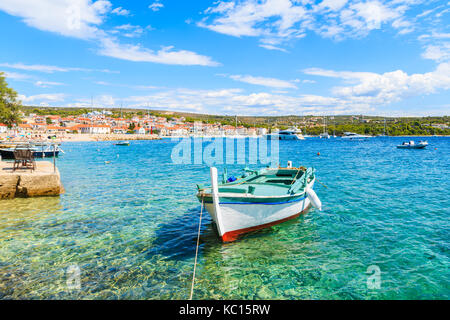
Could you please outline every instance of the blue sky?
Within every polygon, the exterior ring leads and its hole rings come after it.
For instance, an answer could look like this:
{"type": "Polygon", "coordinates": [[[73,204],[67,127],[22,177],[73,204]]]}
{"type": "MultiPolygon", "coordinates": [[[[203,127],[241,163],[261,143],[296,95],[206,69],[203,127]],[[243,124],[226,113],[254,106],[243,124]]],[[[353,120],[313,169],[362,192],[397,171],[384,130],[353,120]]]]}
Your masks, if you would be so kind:
{"type": "Polygon", "coordinates": [[[132,2],[107,0],[1,0],[0,5],[0,35],[2,39],[0,54],[0,70],[6,73],[8,82],[19,94],[24,105],[91,107],[91,99],[95,107],[132,107],[217,114],[260,115],[353,114],[405,116],[450,115],[450,1],[396,0],[391,1],[373,0],[285,0],[195,1],[153,0],[132,2]]]}

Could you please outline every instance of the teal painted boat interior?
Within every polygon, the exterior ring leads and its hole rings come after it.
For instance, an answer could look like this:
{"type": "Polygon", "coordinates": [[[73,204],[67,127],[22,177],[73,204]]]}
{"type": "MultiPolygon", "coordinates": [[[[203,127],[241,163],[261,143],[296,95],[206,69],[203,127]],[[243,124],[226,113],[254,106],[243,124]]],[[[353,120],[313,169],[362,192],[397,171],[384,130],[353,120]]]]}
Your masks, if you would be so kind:
{"type": "MultiPolygon", "coordinates": [[[[285,165],[287,161],[317,169],[315,190],[323,204],[323,212],[314,210],[294,220],[248,235],[233,243],[223,244],[219,241],[209,216],[204,211],[194,294],[194,299],[450,299],[450,215],[450,137],[428,137],[429,146],[422,150],[401,150],[396,148],[405,138],[380,137],[362,141],[343,141],[339,139],[309,139],[301,141],[280,141],[280,162],[285,165]],[[380,269],[380,289],[367,288],[373,265],[380,269]]],[[[176,143],[167,139],[158,141],[135,141],[127,148],[116,148],[113,142],[63,143],[65,154],[56,160],[66,192],[59,198],[14,199],[0,202],[0,299],[188,299],[190,291],[200,210],[196,184],[209,185],[209,168],[204,165],[176,165],[171,163],[170,154],[176,143]],[[80,271],[80,289],[68,289],[67,284],[67,268],[76,265],[80,271]]],[[[226,165],[229,175],[238,176],[245,164],[226,165]]],[[[266,166],[246,164],[252,169],[266,166]]],[[[221,173],[225,165],[216,165],[221,173]]]]}
{"type": "MultiPolygon", "coordinates": [[[[306,168],[278,169],[280,168],[263,168],[252,172],[241,172],[236,181],[230,182],[221,182],[218,186],[219,193],[231,193],[238,198],[241,195],[246,198],[253,196],[260,197],[267,197],[264,201],[278,201],[279,199],[271,197],[277,197],[294,196],[299,193],[304,193],[305,179],[314,178],[313,169],[306,171],[306,168]]],[[[211,194],[211,186],[200,190],[206,194],[211,194]]],[[[219,197],[222,199],[228,197],[219,197]]],[[[252,199],[245,199],[250,201],[252,199]]]]}

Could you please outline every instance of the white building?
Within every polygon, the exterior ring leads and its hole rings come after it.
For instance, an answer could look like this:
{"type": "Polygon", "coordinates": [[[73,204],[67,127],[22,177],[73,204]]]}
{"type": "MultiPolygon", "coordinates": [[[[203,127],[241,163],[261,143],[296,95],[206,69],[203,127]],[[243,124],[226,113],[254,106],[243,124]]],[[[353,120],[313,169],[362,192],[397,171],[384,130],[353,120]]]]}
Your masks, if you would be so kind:
{"type": "Polygon", "coordinates": [[[0,123],[0,133],[6,133],[8,128],[7,127],[5,124],[0,123]]]}
{"type": "Polygon", "coordinates": [[[107,125],[83,125],[85,126],[80,126],[80,132],[84,134],[107,134],[111,133],[111,127],[107,125]]]}
{"type": "Polygon", "coordinates": [[[141,127],[137,128],[134,130],[136,134],[144,134],[146,133],[146,129],[144,127],[141,127]]]}
{"type": "Polygon", "coordinates": [[[260,135],[266,135],[267,133],[267,129],[265,128],[257,128],[257,134],[260,135]]]}

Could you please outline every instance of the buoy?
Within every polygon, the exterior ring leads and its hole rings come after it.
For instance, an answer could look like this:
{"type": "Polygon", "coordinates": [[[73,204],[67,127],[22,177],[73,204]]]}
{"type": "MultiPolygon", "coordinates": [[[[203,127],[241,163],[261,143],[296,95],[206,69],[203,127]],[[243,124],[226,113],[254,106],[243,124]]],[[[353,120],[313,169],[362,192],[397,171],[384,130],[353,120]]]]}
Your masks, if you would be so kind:
{"type": "Polygon", "coordinates": [[[318,152],[317,155],[320,156],[320,152],[318,152]]]}
{"type": "Polygon", "coordinates": [[[320,211],[322,210],[322,204],[320,200],[314,190],[308,187],[306,189],[306,193],[308,198],[313,206],[320,211]]]}

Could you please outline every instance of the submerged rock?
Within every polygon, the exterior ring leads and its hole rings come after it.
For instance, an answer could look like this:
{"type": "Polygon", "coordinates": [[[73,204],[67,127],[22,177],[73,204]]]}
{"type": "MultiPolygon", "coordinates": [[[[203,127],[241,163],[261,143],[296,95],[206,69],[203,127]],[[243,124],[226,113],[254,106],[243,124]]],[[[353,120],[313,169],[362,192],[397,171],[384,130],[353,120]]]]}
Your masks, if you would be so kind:
{"type": "Polygon", "coordinates": [[[257,297],[261,299],[266,300],[272,299],[276,296],[274,292],[268,287],[262,287],[258,290],[257,295],[257,297]]]}

